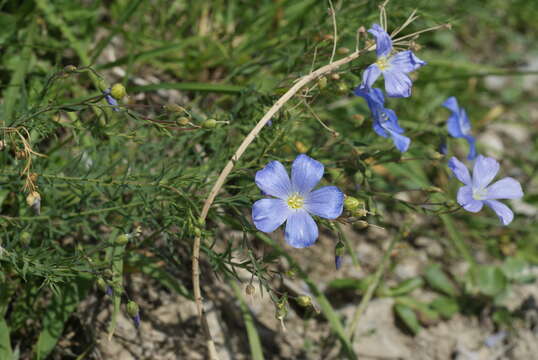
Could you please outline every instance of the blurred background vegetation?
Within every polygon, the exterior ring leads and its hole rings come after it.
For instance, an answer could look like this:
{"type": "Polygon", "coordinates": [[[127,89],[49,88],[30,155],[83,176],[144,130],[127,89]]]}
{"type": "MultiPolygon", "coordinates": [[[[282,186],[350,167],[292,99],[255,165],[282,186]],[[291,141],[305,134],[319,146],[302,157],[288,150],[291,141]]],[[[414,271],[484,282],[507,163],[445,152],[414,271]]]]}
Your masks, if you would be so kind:
{"type": "MultiPolygon", "coordinates": [[[[538,1],[395,1],[388,4],[388,32],[401,24],[415,8],[420,16],[404,34],[449,22],[453,29],[427,33],[416,40],[417,55],[429,64],[414,74],[413,97],[388,100],[388,107],[395,110],[413,143],[405,155],[372,131],[369,111],[363,100],[350,94],[375,56],[369,53],[329,76],[326,88],[316,86],[290,101],[239,160],[201,229],[197,221],[203,202],[220,171],[247,133],[294,80],[329,61],[334,37],[328,2],[316,0],[108,1],[0,1],[0,79],[2,131],[0,149],[0,359],[206,358],[203,337],[192,308],[191,251],[194,234],[203,234],[201,265],[204,298],[211,304],[210,323],[222,358],[354,358],[367,350],[361,339],[385,334],[393,324],[416,359],[445,359],[438,328],[457,319],[485,337],[501,334],[501,355],[508,359],[533,358],[536,345],[535,267],[538,260],[537,214],[538,196],[538,50],[536,46],[538,1]],[[287,167],[298,153],[306,153],[325,164],[325,183],[338,185],[345,193],[363,200],[368,213],[358,223],[324,224],[321,238],[311,249],[293,249],[285,244],[279,230],[269,237],[257,232],[251,223],[250,207],[261,196],[252,178],[269,160],[281,160],[287,167]],[[439,106],[448,96],[455,96],[469,114],[480,152],[500,160],[502,176],[512,176],[522,182],[525,198],[510,203],[517,217],[509,227],[502,227],[489,209],[476,214],[453,210],[458,183],[450,177],[438,147],[447,140],[450,154],[465,158],[466,143],[446,138],[447,111],[439,106]],[[390,298],[390,323],[369,328],[350,340],[343,329],[350,324],[349,308],[355,308],[371,285],[389,240],[410,220],[414,224],[392,251],[370,304],[390,298]],[[125,86],[128,94],[116,112],[103,98],[103,91],[116,82],[125,86]],[[334,271],[334,246],[340,238],[347,245],[343,269],[334,271]],[[137,302],[142,325],[137,330],[131,320],[138,315],[130,302],[137,302]],[[312,296],[313,304],[301,304],[300,295],[312,296]],[[35,191],[41,198],[39,204],[26,198],[35,191]],[[422,349],[419,337],[432,341],[422,349]],[[321,120],[340,135],[325,130],[321,120]]],[[[378,22],[380,1],[334,0],[338,30],[337,59],[355,49],[357,28],[378,22]]],[[[452,341],[447,354],[464,354],[452,341]]]]}

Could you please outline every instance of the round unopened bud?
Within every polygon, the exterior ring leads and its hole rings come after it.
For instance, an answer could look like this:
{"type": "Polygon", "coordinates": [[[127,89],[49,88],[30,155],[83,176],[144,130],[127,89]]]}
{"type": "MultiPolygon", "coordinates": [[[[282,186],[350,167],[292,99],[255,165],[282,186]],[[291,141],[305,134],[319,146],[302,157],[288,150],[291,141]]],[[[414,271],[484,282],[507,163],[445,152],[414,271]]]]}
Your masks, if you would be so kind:
{"type": "Polygon", "coordinates": [[[327,84],[327,79],[326,77],[322,77],[318,79],[318,86],[320,90],[324,90],[322,89],[326,88],[327,84]]]}
{"type": "Polygon", "coordinates": [[[103,278],[99,277],[97,280],[97,285],[100,290],[104,292],[108,291],[107,290],[107,286],[106,282],[103,278]]]}
{"type": "Polygon", "coordinates": [[[340,75],[338,73],[334,73],[330,75],[331,79],[336,81],[339,80],[340,80],[340,75]]]}
{"type": "Polygon", "coordinates": [[[340,94],[347,94],[350,90],[348,85],[344,82],[339,82],[337,85],[337,92],[340,94]]]}
{"type": "Polygon", "coordinates": [[[365,119],[365,117],[363,115],[359,114],[354,114],[352,117],[353,121],[355,125],[360,126],[364,123],[365,119]]]}
{"type": "Polygon", "coordinates": [[[251,284],[250,283],[246,286],[245,291],[247,295],[253,295],[255,292],[255,287],[251,284]]]}
{"type": "Polygon", "coordinates": [[[129,235],[127,234],[122,234],[117,237],[116,236],[115,243],[118,245],[124,245],[128,243],[129,239],[129,235]]]}
{"type": "Polygon", "coordinates": [[[31,235],[30,233],[26,231],[21,233],[20,238],[21,243],[25,246],[28,246],[30,243],[31,239],[31,235]]]}
{"type": "Polygon", "coordinates": [[[341,55],[344,55],[349,53],[350,51],[350,49],[346,47],[341,47],[337,49],[337,53],[341,55]]]}
{"type": "Polygon", "coordinates": [[[201,237],[201,235],[202,233],[200,228],[199,227],[195,227],[194,230],[194,235],[197,237],[201,237]]]}
{"type": "Polygon", "coordinates": [[[207,129],[212,129],[216,127],[217,125],[217,120],[213,119],[207,119],[201,123],[201,127],[207,129]]]}
{"type": "Polygon", "coordinates": [[[185,117],[181,117],[176,120],[176,121],[179,125],[184,126],[188,125],[190,122],[189,118],[185,117]]]}
{"type": "Polygon", "coordinates": [[[166,104],[162,107],[167,111],[173,113],[185,113],[186,111],[184,108],[176,104],[170,103],[168,104],[166,104]]]}
{"type": "Polygon", "coordinates": [[[67,65],[64,67],[64,71],[68,73],[69,73],[73,72],[77,70],[77,67],[73,65],[67,65]]]}
{"type": "Polygon", "coordinates": [[[356,209],[363,204],[363,202],[356,198],[351,196],[346,196],[344,200],[344,208],[347,210],[351,211],[356,209]]]}
{"type": "Polygon", "coordinates": [[[355,222],[355,226],[359,229],[366,229],[369,225],[369,223],[368,222],[363,220],[358,220],[360,221],[355,222]]]}
{"type": "Polygon", "coordinates": [[[305,307],[307,307],[312,305],[312,300],[310,297],[310,296],[303,295],[296,297],[296,301],[300,306],[305,307]]]}
{"type": "Polygon", "coordinates": [[[132,317],[134,317],[138,315],[139,311],[139,307],[136,302],[135,302],[131,300],[131,301],[128,302],[126,307],[127,311],[128,314],[132,317]]]}
{"type": "Polygon", "coordinates": [[[444,158],[444,155],[441,153],[437,151],[433,151],[429,154],[429,158],[432,160],[440,160],[444,158]]]}
{"type": "Polygon", "coordinates": [[[126,95],[126,91],[125,87],[121,84],[119,83],[117,83],[113,85],[110,91],[110,93],[115,99],[120,100],[126,95]]]}
{"type": "Polygon", "coordinates": [[[301,153],[306,153],[308,151],[308,147],[303,143],[300,141],[296,141],[295,144],[295,146],[298,152],[301,153]]]}

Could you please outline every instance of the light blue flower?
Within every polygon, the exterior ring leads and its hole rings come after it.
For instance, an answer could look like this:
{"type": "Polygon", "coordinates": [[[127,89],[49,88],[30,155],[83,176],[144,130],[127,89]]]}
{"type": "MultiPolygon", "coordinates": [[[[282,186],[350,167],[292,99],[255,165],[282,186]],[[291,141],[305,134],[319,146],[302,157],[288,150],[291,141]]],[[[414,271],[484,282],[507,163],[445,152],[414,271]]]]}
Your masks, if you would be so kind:
{"type": "Polygon", "coordinates": [[[373,130],[379,135],[385,137],[391,137],[395,145],[399,151],[403,152],[407,151],[410,144],[410,140],[408,137],[401,135],[405,132],[399,125],[397,116],[393,110],[384,107],[384,102],[385,100],[382,92],[379,88],[368,89],[362,86],[358,86],[354,91],[354,94],[365,99],[372,114],[373,120],[373,130]]]}
{"type": "Polygon", "coordinates": [[[116,112],[120,111],[119,109],[117,100],[111,95],[110,90],[111,90],[110,88],[102,92],[108,104],[112,106],[113,111],[117,111],[116,112]]]}
{"type": "Polygon", "coordinates": [[[311,245],[318,239],[318,228],[311,215],[315,215],[328,219],[334,219],[342,214],[344,194],[336,186],[325,186],[312,191],[321,179],[324,172],[323,164],[303,154],[297,157],[292,164],[291,181],[283,165],[278,161],[271,161],[261,170],[256,173],[255,182],[264,194],[272,197],[259,200],[254,203],[252,210],[252,216],[254,224],[258,230],[268,233],[272,232],[286,221],[285,236],[286,242],[295,248],[303,248],[311,245]]]}
{"type": "Polygon", "coordinates": [[[447,122],[447,126],[449,134],[453,137],[458,138],[462,138],[466,139],[469,144],[469,150],[468,159],[471,160],[475,159],[477,155],[475,143],[475,138],[471,134],[471,125],[465,110],[458,105],[456,98],[452,96],[447,99],[442,105],[443,106],[451,111],[452,113],[447,122]]]}
{"type": "Polygon", "coordinates": [[[389,97],[409,97],[411,94],[412,81],[407,74],[427,64],[415,56],[411,50],[407,50],[391,55],[392,49],[392,41],[388,33],[379,24],[375,24],[367,31],[376,38],[376,47],[377,61],[366,69],[363,75],[362,86],[370,89],[379,76],[383,74],[385,82],[385,91],[389,97]]]}
{"type": "Polygon", "coordinates": [[[453,173],[465,186],[460,187],[457,196],[457,202],[466,210],[472,212],[478,212],[482,209],[483,205],[490,207],[497,215],[503,225],[508,225],[513,219],[514,215],[510,208],[497,200],[502,199],[517,199],[523,197],[523,192],[520,183],[516,180],[510,177],[506,177],[489,185],[498,172],[499,168],[499,164],[495,159],[479,155],[475,161],[472,178],[466,166],[453,156],[449,162],[449,167],[453,173]]]}

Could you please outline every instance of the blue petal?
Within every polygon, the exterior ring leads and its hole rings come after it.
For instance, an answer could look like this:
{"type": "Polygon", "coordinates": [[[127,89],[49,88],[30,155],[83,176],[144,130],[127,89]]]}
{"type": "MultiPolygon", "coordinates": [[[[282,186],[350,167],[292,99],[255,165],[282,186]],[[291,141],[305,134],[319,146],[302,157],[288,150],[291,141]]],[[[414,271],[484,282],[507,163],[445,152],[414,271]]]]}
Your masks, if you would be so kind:
{"type": "Polygon", "coordinates": [[[412,81],[409,78],[405,73],[395,68],[390,68],[384,72],[385,84],[385,90],[389,97],[409,97],[411,94],[412,81]]]}
{"type": "Polygon", "coordinates": [[[499,163],[495,159],[490,157],[486,157],[479,155],[476,160],[473,170],[473,188],[478,189],[483,189],[491,182],[498,172],[499,168],[499,163]]]}
{"type": "Polygon", "coordinates": [[[391,52],[392,48],[392,41],[388,33],[378,24],[373,24],[371,28],[367,31],[375,37],[376,41],[376,53],[377,57],[386,56],[391,52]]]}
{"type": "Polygon", "coordinates": [[[459,106],[457,102],[457,100],[454,96],[450,96],[452,97],[447,98],[443,104],[441,105],[448,109],[452,112],[455,113],[459,113],[459,106]]]}
{"type": "Polygon", "coordinates": [[[373,84],[378,78],[381,74],[381,69],[375,64],[371,64],[371,65],[367,67],[363,74],[362,87],[369,89],[371,88],[373,84]]]}
{"type": "Polygon", "coordinates": [[[471,186],[467,185],[462,187],[458,190],[457,199],[458,203],[466,210],[470,212],[478,212],[482,209],[483,205],[483,201],[475,200],[473,197],[473,190],[471,186]]]}
{"type": "Polygon", "coordinates": [[[474,137],[470,135],[463,136],[467,141],[469,144],[469,153],[467,159],[469,160],[473,160],[475,159],[477,155],[475,142],[476,142],[474,137]]]}
{"type": "Polygon", "coordinates": [[[285,231],[285,239],[288,244],[296,248],[302,248],[307,247],[315,243],[318,237],[318,229],[317,225],[309,214],[304,210],[299,210],[292,213],[288,218],[285,231]]]}
{"type": "Polygon", "coordinates": [[[334,219],[340,216],[343,210],[343,206],[344,194],[335,186],[325,186],[310,193],[305,200],[305,208],[309,213],[328,219],[334,219]]]}
{"type": "Polygon", "coordinates": [[[256,173],[255,180],[256,184],[262,191],[265,194],[283,199],[286,199],[291,193],[291,184],[285,168],[279,161],[271,161],[261,170],[256,173]]]}
{"type": "Polygon", "coordinates": [[[284,200],[278,199],[272,199],[266,198],[257,201],[253,204],[252,211],[252,216],[254,224],[258,230],[268,233],[272,232],[282,225],[287,218],[292,212],[289,208],[284,200]]]}
{"type": "Polygon", "coordinates": [[[336,270],[339,270],[342,264],[343,256],[338,256],[337,254],[335,257],[335,264],[336,270]]]}
{"type": "Polygon", "coordinates": [[[448,132],[452,137],[459,138],[464,136],[464,135],[461,129],[460,123],[459,114],[453,112],[447,121],[447,126],[448,132]]]}
{"type": "Polygon", "coordinates": [[[501,199],[518,199],[524,196],[520,183],[518,181],[510,177],[506,177],[494,183],[487,188],[487,194],[486,199],[490,200],[501,199]]]}
{"type": "Polygon", "coordinates": [[[373,128],[376,133],[380,136],[385,137],[389,137],[389,134],[379,121],[376,119],[374,119],[373,124],[373,128]]]}
{"type": "Polygon", "coordinates": [[[394,68],[401,72],[408,73],[418,69],[426,64],[426,63],[414,55],[412,51],[408,50],[397,53],[388,60],[393,69],[394,68]]]}
{"type": "Polygon", "coordinates": [[[410,143],[411,142],[409,138],[400,134],[396,132],[392,131],[390,134],[396,148],[401,152],[405,152],[408,150],[410,143]]]}
{"type": "Polygon", "coordinates": [[[305,195],[311,191],[316,186],[323,176],[324,170],[323,164],[313,159],[306,155],[300,154],[294,161],[292,165],[291,176],[291,180],[293,191],[305,195]]]}
{"type": "Polygon", "coordinates": [[[456,157],[453,157],[449,160],[448,165],[449,167],[452,171],[454,175],[460,181],[466,185],[471,185],[471,177],[469,171],[465,165],[459,161],[456,157]]]}
{"type": "Polygon", "coordinates": [[[514,215],[512,211],[509,207],[502,203],[498,201],[494,200],[487,200],[486,199],[485,204],[493,210],[499,218],[499,219],[504,226],[509,225],[512,221],[514,217],[514,215]]]}

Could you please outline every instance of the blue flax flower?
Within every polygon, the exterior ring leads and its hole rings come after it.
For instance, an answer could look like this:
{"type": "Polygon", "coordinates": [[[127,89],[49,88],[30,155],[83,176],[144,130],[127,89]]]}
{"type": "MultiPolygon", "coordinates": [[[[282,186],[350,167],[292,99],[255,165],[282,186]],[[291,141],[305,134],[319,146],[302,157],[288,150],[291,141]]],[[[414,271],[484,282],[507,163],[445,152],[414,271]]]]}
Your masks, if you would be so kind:
{"type": "Polygon", "coordinates": [[[407,50],[391,55],[392,49],[392,41],[388,33],[379,24],[375,24],[367,31],[375,37],[376,41],[376,49],[377,61],[369,66],[364,72],[362,86],[370,89],[379,76],[383,74],[385,82],[385,91],[389,97],[409,97],[411,93],[412,82],[407,74],[427,64],[415,56],[411,50],[407,50]]]}
{"type": "Polygon", "coordinates": [[[278,161],[271,161],[261,170],[256,173],[255,182],[264,194],[272,197],[259,200],[254,203],[252,210],[252,218],[257,229],[270,234],[286,221],[285,236],[286,242],[295,248],[303,248],[311,245],[318,239],[318,228],[311,215],[319,216],[323,218],[334,219],[342,214],[344,194],[336,186],[325,186],[312,191],[321,179],[324,172],[323,164],[301,153],[293,162],[291,173],[291,181],[283,165],[278,161]]]}
{"type": "Polygon", "coordinates": [[[443,106],[451,111],[452,113],[447,122],[448,131],[451,136],[455,138],[464,138],[469,144],[469,150],[468,159],[471,160],[475,159],[477,155],[476,151],[475,142],[475,138],[471,134],[471,125],[465,110],[459,107],[456,98],[452,96],[447,99],[442,105],[443,106]]]}
{"type": "Polygon", "coordinates": [[[110,88],[102,92],[108,104],[112,106],[113,111],[117,111],[116,112],[120,111],[119,109],[117,100],[112,96],[110,90],[111,90],[110,88]]]}
{"type": "Polygon", "coordinates": [[[377,88],[369,89],[359,86],[354,90],[354,94],[365,99],[372,114],[373,120],[373,130],[379,135],[385,137],[391,137],[395,145],[399,151],[406,152],[410,144],[410,139],[402,135],[404,131],[399,125],[397,116],[393,110],[384,107],[384,103],[385,99],[381,90],[377,88]]]}
{"type": "Polygon", "coordinates": [[[479,155],[475,161],[472,178],[467,167],[456,158],[452,157],[449,162],[449,166],[455,176],[466,185],[459,189],[457,196],[458,203],[466,210],[472,212],[478,212],[482,209],[483,205],[490,207],[497,215],[503,225],[508,225],[513,219],[514,215],[510,208],[497,200],[500,199],[514,199],[521,198],[523,194],[520,183],[516,180],[510,177],[506,177],[489,185],[498,172],[499,168],[499,164],[495,159],[479,155]]]}

